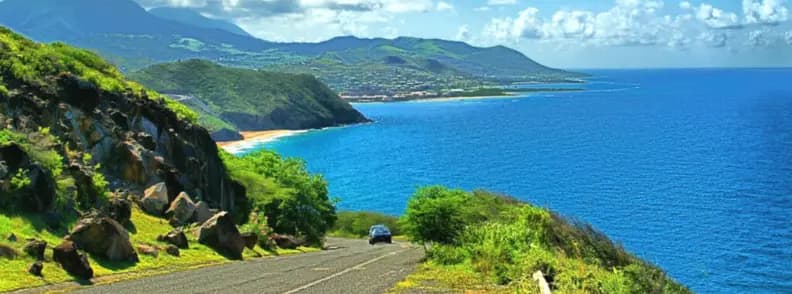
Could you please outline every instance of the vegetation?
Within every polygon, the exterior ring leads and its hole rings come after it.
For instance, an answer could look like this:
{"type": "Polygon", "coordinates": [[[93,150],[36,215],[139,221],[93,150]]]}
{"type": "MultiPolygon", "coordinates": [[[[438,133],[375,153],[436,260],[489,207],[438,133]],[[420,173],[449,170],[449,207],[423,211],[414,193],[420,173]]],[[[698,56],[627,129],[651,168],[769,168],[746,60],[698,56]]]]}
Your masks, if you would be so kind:
{"type": "Polygon", "coordinates": [[[510,198],[482,191],[470,193],[438,187],[429,187],[418,190],[410,201],[405,214],[402,218],[403,228],[412,240],[428,245],[428,261],[419,271],[397,286],[397,290],[439,286],[454,289],[475,289],[498,292],[532,292],[538,290],[531,276],[538,271],[542,272],[555,293],[689,293],[687,289],[667,277],[660,269],[637,258],[588,225],[577,222],[571,222],[545,209],[522,203],[510,198]]]}
{"type": "Polygon", "coordinates": [[[360,211],[340,211],[337,215],[337,219],[329,235],[341,237],[359,238],[368,236],[369,230],[372,225],[382,224],[388,227],[393,235],[396,236],[403,234],[397,219],[397,217],[374,212],[360,211]]]}
{"type": "MultiPolygon", "coordinates": [[[[35,86],[43,87],[53,82],[50,78],[66,72],[71,73],[95,85],[101,90],[111,92],[128,92],[163,101],[181,118],[192,122],[196,122],[197,114],[189,109],[171,101],[170,99],[155,92],[146,90],[141,86],[135,83],[127,81],[119,71],[112,65],[106,62],[93,52],[76,48],[60,43],[55,43],[47,45],[35,43],[5,28],[0,27],[0,74],[4,81],[16,80],[35,86]]],[[[1,91],[7,94],[8,90],[4,87],[1,91]]]]}
{"type": "Polygon", "coordinates": [[[363,116],[323,84],[310,75],[297,75],[224,67],[207,61],[196,60],[155,65],[131,74],[130,77],[155,90],[164,93],[192,96],[199,101],[184,101],[200,112],[200,122],[210,130],[215,131],[230,126],[241,130],[296,129],[324,127],[366,121],[363,116]]]}
{"type": "MultiPolygon", "coordinates": [[[[250,213],[258,216],[258,220],[254,226],[260,226],[261,221],[265,219],[267,226],[272,227],[271,231],[282,234],[290,234],[306,240],[308,244],[320,245],[324,236],[336,221],[334,202],[329,199],[326,181],[319,175],[312,175],[307,172],[302,161],[295,159],[284,159],[274,152],[266,150],[263,150],[239,157],[223,152],[221,155],[232,178],[243,184],[246,189],[248,202],[241,204],[235,213],[239,216],[249,217],[250,213]]],[[[250,219],[241,219],[240,222],[248,222],[250,219]]]]}

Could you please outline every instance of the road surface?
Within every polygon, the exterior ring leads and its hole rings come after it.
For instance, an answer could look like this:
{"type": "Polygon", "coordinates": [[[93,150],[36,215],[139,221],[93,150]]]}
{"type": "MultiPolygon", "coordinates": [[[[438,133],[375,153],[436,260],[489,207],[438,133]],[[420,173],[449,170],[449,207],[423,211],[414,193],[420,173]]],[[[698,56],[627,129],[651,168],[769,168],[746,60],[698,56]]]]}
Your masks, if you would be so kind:
{"type": "Polygon", "coordinates": [[[329,238],[327,244],[328,250],[297,255],[257,259],[232,263],[224,265],[168,274],[106,285],[78,288],[75,293],[143,293],[147,294],[166,293],[315,293],[382,293],[413,271],[423,256],[423,249],[404,243],[370,245],[364,240],[329,238]]]}

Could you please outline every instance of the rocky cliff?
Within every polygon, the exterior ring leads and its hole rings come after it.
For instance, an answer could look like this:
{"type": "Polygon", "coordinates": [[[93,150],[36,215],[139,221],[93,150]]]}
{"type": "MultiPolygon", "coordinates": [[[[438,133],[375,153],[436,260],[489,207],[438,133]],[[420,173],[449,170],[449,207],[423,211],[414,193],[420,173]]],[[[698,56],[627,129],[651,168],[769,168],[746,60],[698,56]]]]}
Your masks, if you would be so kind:
{"type": "MultiPolygon", "coordinates": [[[[206,130],[190,121],[190,112],[164,97],[125,80],[117,70],[92,53],[59,44],[43,45],[32,42],[0,26],[0,127],[10,133],[22,134],[45,133],[54,138],[46,148],[56,153],[65,168],[57,180],[74,181],[78,198],[89,196],[91,189],[80,186],[96,186],[97,174],[107,179],[109,191],[119,189],[139,192],[152,183],[165,182],[172,192],[169,198],[173,199],[179,191],[183,191],[220,209],[233,211],[236,199],[244,199],[244,188],[230,179],[221,160],[215,143],[206,130]]],[[[48,205],[40,206],[35,210],[46,210],[54,201],[44,200],[48,205]]],[[[51,169],[44,177],[58,177],[51,169]]],[[[6,175],[5,182],[10,183],[10,175],[6,175]]],[[[12,139],[12,145],[23,144],[12,139]]],[[[27,142],[34,145],[39,142],[27,142]]]]}

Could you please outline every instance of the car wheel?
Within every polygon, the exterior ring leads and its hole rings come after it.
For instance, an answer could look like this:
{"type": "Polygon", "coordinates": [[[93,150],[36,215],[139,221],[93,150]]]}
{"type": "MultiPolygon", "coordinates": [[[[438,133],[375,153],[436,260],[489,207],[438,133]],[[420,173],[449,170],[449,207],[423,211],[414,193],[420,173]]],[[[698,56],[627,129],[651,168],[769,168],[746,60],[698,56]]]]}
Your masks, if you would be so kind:
{"type": "Polygon", "coordinates": [[[392,244],[392,239],[390,238],[388,238],[387,241],[388,244],[392,244]]]}

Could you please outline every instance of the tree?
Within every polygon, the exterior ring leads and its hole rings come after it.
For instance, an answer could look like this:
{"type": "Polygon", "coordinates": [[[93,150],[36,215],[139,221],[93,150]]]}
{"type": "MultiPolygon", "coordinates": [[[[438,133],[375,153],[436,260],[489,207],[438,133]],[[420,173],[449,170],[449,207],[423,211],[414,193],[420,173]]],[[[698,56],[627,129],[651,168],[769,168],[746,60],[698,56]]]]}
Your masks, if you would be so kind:
{"type": "Polygon", "coordinates": [[[461,190],[453,190],[438,186],[420,188],[410,199],[406,210],[401,220],[402,224],[402,229],[413,241],[423,243],[430,243],[451,244],[456,243],[466,226],[466,220],[471,212],[465,206],[472,199],[471,195],[461,190]]]}

